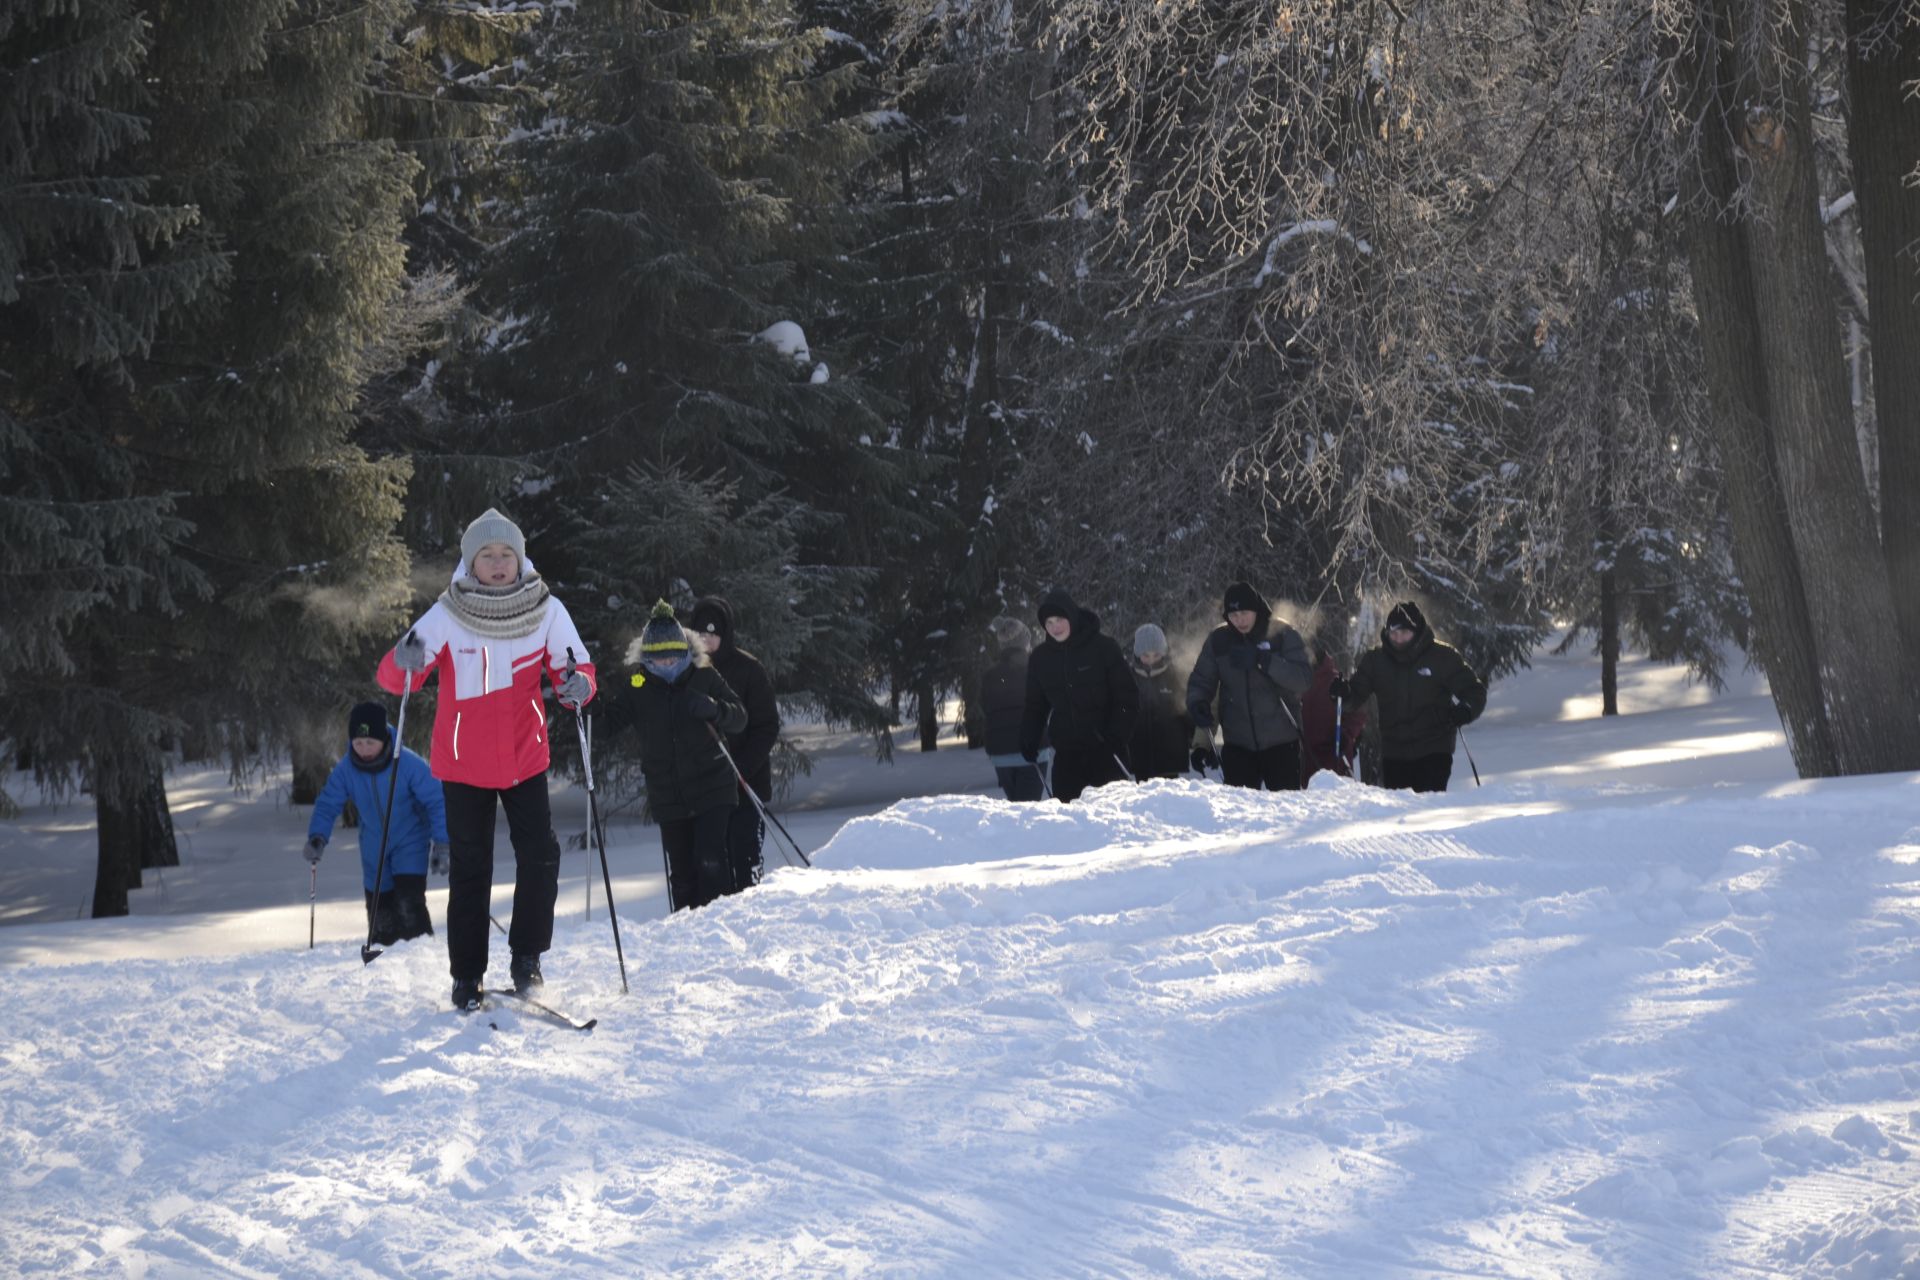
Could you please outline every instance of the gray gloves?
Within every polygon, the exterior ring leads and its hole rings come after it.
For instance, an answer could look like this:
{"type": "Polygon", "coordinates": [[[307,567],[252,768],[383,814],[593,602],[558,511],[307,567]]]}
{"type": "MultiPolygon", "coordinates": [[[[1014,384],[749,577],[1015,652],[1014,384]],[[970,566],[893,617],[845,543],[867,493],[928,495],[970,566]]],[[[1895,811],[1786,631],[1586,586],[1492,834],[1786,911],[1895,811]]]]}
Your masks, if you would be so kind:
{"type": "Polygon", "coordinates": [[[436,876],[445,876],[449,874],[450,864],[450,845],[443,841],[434,841],[430,843],[429,860],[429,871],[436,876]]]}
{"type": "Polygon", "coordinates": [[[316,835],[309,838],[303,850],[303,855],[309,863],[317,865],[321,858],[328,841],[326,837],[316,835]]]}
{"type": "Polygon", "coordinates": [[[424,671],[427,665],[427,655],[424,643],[414,632],[410,631],[394,648],[393,657],[396,665],[400,670],[417,674],[424,671]]]}
{"type": "Polygon", "coordinates": [[[594,691],[591,682],[583,672],[576,670],[571,670],[559,685],[557,691],[560,704],[569,709],[578,709],[591,699],[594,691]]]}

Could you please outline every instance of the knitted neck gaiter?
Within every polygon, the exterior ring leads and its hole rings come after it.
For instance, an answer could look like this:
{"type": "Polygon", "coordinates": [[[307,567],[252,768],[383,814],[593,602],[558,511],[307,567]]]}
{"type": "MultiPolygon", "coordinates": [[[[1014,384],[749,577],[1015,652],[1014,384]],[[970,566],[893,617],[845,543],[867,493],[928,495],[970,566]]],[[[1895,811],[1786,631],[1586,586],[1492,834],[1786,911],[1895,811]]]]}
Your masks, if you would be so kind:
{"type": "Polygon", "coordinates": [[[453,581],[440,600],[460,623],[484,639],[495,640],[517,639],[531,634],[542,625],[550,592],[539,574],[528,572],[512,584],[501,587],[484,586],[468,576],[453,581]]]}

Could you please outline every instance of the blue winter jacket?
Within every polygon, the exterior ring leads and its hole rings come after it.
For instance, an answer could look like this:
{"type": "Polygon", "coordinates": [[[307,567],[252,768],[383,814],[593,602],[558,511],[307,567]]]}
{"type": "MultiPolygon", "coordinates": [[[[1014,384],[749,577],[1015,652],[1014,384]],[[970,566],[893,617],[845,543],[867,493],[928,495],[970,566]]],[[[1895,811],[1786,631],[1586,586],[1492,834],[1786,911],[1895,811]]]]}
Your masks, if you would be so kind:
{"type": "MultiPolygon", "coordinates": [[[[432,776],[427,760],[401,746],[398,752],[399,777],[393,804],[393,836],[386,849],[386,871],[380,890],[391,891],[394,874],[426,875],[430,841],[447,841],[444,795],[441,783],[432,776]]],[[[378,864],[382,824],[394,767],[391,763],[373,772],[359,766],[349,744],[346,756],[337,763],[315,801],[308,835],[330,838],[335,822],[348,799],[354,802],[360,816],[358,831],[365,889],[372,891],[378,864]]]]}

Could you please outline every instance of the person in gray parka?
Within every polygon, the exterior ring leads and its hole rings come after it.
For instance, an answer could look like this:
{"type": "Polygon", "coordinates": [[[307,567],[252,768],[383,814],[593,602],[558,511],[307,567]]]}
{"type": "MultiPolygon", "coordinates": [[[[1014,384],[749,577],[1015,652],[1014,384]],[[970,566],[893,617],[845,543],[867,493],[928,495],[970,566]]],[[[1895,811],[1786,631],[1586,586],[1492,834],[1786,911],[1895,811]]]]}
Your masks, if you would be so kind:
{"type": "Polygon", "coordinates": [[[1246,582],[1234,582],[1227,590],[1223,606],[1224,622],[1207,637],[1187,683],[1185,704],[1195,727],[1193,765],[1203,771],[1215,764],[1211,731],[1217,723],[1225,742],[1217,760],[1228,784],[1256,789],[1287,790],[1300,788],[1300,697],[1312,683],[1312,667],[1304,640],[1293,627],[1272,618],[1270,605],[1246,582]]]}

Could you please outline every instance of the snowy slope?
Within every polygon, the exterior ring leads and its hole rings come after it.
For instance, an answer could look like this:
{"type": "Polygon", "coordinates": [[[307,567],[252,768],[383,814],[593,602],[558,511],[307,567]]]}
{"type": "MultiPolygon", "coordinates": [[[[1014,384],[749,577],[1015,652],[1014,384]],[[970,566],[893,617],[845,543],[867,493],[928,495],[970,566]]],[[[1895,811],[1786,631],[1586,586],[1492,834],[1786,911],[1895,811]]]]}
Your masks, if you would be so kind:
{"type": "MultiPolygon", "coordinates": [[[[1888,1277],[1920,1274],[1920,777],[1792,782],[1769,714],[1749,690],[1712,700],[1646,672],[1640,713],[1603,724],[1573,720],[1589,669],[1571,658],[1510,683],[1471,742],[1488,785],[1424,799],[1333,782],[1302,795],[1263,796],[1192,782],[1105,789],[1078,806],[1011,806],[976,794],[914,798],[840,825],[812,871],[781,870],[756,892],[669,920],[622,900],[631,993],[622,996],[606,918],[565,911],[548,965],[553,1003],[603,1021],[582,1035],[505,1010],[464,1019],[446,1011],[445,949],[422,938],[362,968],[350,933],[305,951],[303,873],[296,947],[203,946],[190,914],[124,920],[106,942],[91,921],[0,928],[14,980],[0,1031],[0,1274],[139,1276],[1173,1276],[1888,1277]]],[[[0,834],[0,857],[51,837],[33,814],[0,834]]],[[[305,818],[267,803],[233,821],[294,831],[305,818]]]]}

